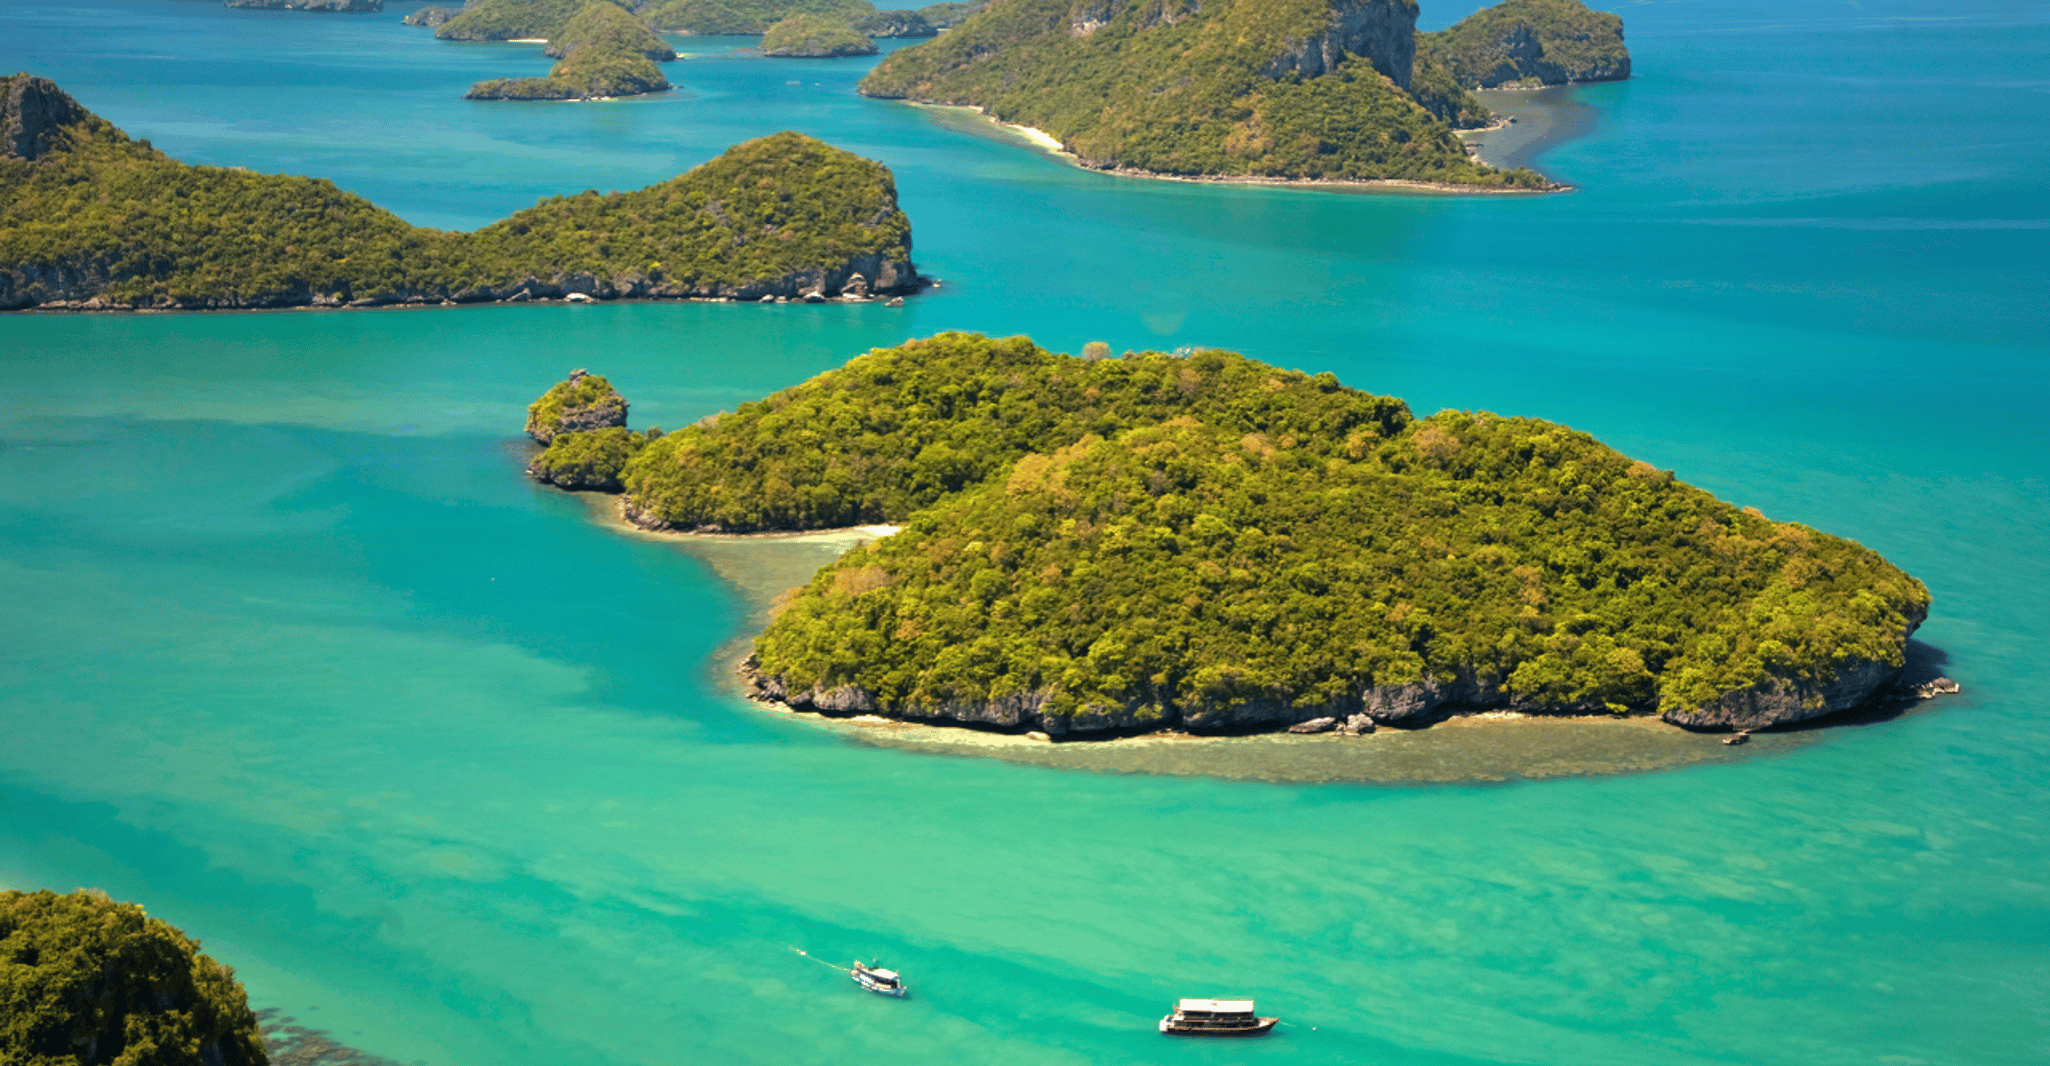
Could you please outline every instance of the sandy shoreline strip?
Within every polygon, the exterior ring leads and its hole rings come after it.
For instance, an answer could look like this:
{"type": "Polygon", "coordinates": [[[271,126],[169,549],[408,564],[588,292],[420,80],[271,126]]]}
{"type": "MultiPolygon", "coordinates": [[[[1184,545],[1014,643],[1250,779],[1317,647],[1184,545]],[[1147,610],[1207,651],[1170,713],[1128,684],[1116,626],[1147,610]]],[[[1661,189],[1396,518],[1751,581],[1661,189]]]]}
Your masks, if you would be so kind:
{"type": "MultiPolygon", "coordinates": [[[[1556,183],[1545,189],[1504,188],[1400,179],[1303,179],[1250,175],[1174,175],[1129,168],[1102,169],[1086,166],[1055,137],[1035,127],[1003,122],[988,115],[984,109],[975,106],[931,104],[914,101],[903,101],[914,107],[937,112],[955,112],[970,116],[980,123],[1023,139],[1052,156],[1080,170],[1114,177],[1209,184],[1340,189],[1394,193],[1472,196],[1530,196],[1573,191],[1571,186],[1556,183]]],[[[1488,131],[1508,126],[1506,120],[1488,131]]]]}

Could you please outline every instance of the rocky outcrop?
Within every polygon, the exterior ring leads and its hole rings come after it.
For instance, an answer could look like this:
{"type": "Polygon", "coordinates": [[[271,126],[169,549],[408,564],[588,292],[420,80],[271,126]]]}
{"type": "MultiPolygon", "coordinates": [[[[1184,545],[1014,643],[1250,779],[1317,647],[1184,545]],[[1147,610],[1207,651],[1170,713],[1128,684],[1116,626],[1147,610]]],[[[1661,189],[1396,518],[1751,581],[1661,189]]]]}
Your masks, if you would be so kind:
{"type": "Polygon", "coordinates": [[[1406,89],[1411,77],[1416,48],[1415,22],[1419,11],[1415,0],[1330,0],[1328,29],[1321,35],[1287,42],[1287,48],[1259,71],[1272,79],[1294,72],[1307,79],[1332,71],[1347,53],[1368,59],[1378,71],[1406,89]]]}
{"type": "Polygon", "coordinates": [[[939,30],[918,11],[904,10],[882,10],[854,21],[853,25],[855,29],[872,38],[919,38],[936,36],[939,30]]]}
{"type": "MultiPolygon", "coordinates": [[[[794,710],[833,714],[877,714],[897,718],[1035,729],[1054,735],[1181,728],[1198,732],[1282,729],[1292,733],[1338,732],[1347,735],[1373,733],[1379,725],[1417,726],[1443,713],[1505,709],[1531,714],[1585,715],[1607,713],[1603,705],[1546,703],[1513,696],[1495,679],[1467,668],[1450,682],[1429,678],[1372,685],[1362,691],[1356,705],[1302,708],[1281,700],[1252,699],[1217,705],[1147,710],[1137,705],[1092,709],[1066,717],[1040,713],[1052,696],[1045,692],[926,705],[889,705],[858,686],[819,687],[792,694],[778,678],[761,675],[752,656],[745,672],[760,699],[787,704],[794,710]]],[[[1822,682],[1778,678],[1730,693],[1703,707],[1655,709],[1665,721],[1694,731],[1752,730],[1807,720],[1857,707],[1893,693],[1902,668],[1869,659],[1843,664],[1834,677],[1822,682]]],[[[1959,690],[1946,678],[1903,696],[1926,698],[1959,690]]],[[[623,507],[628,519],[647,526],[648,515],[637,516],[629,498],[623,507]]],[[[1907,632],[1911,634],[1922,618],[1914,617],[1907,632]]],[[[1651,714],[1655,708],[1637,708],[1634,713],[1651,714]]]]}
{"type": "Polygon", "coordinates": [[[333,13],[364,13],[379,12],[383,10],[383,0],[222,0],[225,7],[283,10],[294,10],[333,13]]]}
{"type": "Polygon", "coordinates": [[[401,24],[411,26],[439,27],[460,13],[459,9],[440,6],[429,6],[416,10],[403,18],[401,24]]]}
{"type": "Polygon", "coordinates": [[[105,294],[112,281],[106,263],[29,264],[0,269],[0,310],[40,309],[92,311],[133,310],[221,310],[302,307],[347,308],[557,300],[580,294],[596,300],[643,299],[728,300],[754,302],[782,299],[800,300],[812,292],[827,298],[868,299],[881,294],[916,293],[921,281],[908,258],[891,259],[871,252],[830,270],[810,270],[738,284],[698,284],[673,278],[651,279],[639,273],[609,277],[580,273],[528,276],[506,282],[455,288],[441,285],[366,293],[318,293],[303,285],[262,294],[209,297],[161,297],[145,302],[126,302],[105,294]]]}
{"type": "Polygon", "coordinates": [[[531,407],[525,431],[535,442],[545,445],[551,444],[557,434],[590,431],[627,425],[629,403],[603,379],[593,377],[586,369],[576,369],[564,381],[555,386],[531,407]]]}
{"type": "Polygon", "coordinates": [[[48,79],[25,74],[0,79],[0,157],[35,161],[51,148],[64,127],[84,122],[90,118],[90,113],[48,79]]]}

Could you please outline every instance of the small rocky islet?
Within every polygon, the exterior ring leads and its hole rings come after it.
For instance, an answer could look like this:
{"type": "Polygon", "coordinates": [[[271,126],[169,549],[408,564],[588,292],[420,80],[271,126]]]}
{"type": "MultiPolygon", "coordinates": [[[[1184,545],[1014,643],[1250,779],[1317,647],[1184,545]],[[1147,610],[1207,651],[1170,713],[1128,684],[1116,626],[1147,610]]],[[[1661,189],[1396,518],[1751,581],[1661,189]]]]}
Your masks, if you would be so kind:
{"type": "Polygon", "coordinates": [[[1894,691],[1930,599],[1923,585],[1856,543],[1739,508],[1555,423],[1454,411],[1419,419],[1402,402],[1220,351],[1057,354],[1020,339],[945,334],[869,353],[802,384],[672,433],[632,434],[611,384],[581,373],[536,402],[528,432],[546,444],[529,471],[560,486],[622,492],[620,514],[641,528],[704,532],[791,532],[894,522],[904,530],[847,552],[787,600],[756,641],[746,669],[757,696],[799,710],[1082,736],[1165,730],[1359,732],[1476,711],[1657,717],[1691,730],[1757,729],[1811,719],[1908,693],[1894,691]]]}

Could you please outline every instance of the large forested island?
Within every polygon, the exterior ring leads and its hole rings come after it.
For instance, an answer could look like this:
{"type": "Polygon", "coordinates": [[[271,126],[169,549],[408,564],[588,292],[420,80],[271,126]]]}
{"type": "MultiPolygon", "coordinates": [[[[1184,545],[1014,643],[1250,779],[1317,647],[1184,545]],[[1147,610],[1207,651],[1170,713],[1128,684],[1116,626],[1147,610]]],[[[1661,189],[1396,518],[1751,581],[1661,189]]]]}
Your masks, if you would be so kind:
{"type": "Polygon", "coordinates": [[[909,527],[822,570],[757,640],[754,673],[761,693],[800,709],[991,724],[1058,734],[1108,730],[1269,726],[1360,715],[1377,722],[1415,720],[1451,706],[1557,713],[1655,714],[1690,728],[1746,728],[1799,720],[1859,705],[1897,676],[1930,598],[1921,584],[1856,543],[1737,508],[1558,424],[1455,411],[1417,419],[1402,402],[1221,352],[1058,355],[1017,339],[948,334],[883,350],[732,412],[650,440],[624,429],[624,404],[603,380],[566,382],[535,407],[551,443],[535,460],[536,475],[571,486],[625,488],[622,514],[645,528],[725,531],[804,530],[893,521],[909,527]]]}
{"type": "Polygon", "coordinates": [[[420,228],[324,180],[180,163],[93,115],[48,80],[23,74],[0,81],[0,309],[203,309],[523,300],[581,294],[597,298],[810,298],[912,291],[919,282],[910,260],[911,232],[887,167],[790,131],[747,142],[676,178],[634,192],[553,197],[471,234],[420,228]]]}
{"type": "Polygon", "coordinates": [[[136,905],[111,901],[102,892],[82,891],[65,895],[0,891],[0,1062],[30,1066],[185,1066],[262,1066],[269,1060],[245,992],[230,969],[199,952],[199,945],[136,905]]]}
{"type": "Polygon", "coordinates": [[[1004,0],[971,16],[948,34],[889,55],[860,85],[866,95],[978,108],[999,121],[1044,130],[1086,167],[1145,175],[1213,179],[1420,182],[1493,189],[1543,189],[1549,184],[1530,170],[1502,172],[1472,159],[1453,129],[1483,124],[1488,113],[1431,50],[1419,56],[1415,0],[1004,0]]]}

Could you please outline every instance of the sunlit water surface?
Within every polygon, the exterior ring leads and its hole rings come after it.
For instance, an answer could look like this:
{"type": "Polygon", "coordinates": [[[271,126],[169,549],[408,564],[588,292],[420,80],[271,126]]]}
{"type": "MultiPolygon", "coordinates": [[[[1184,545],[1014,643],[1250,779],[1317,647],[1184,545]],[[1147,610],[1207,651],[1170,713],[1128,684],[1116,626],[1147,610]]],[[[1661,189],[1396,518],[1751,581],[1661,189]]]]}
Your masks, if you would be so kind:
{"type": "MultiPolygon", "coordinates": [[[[2049,1056],[2044,670],[2050,519],[2045,313],[2050,29],[2038,4],[1723,0],[1624,7],[1638,79],[1574,91],[1592,127],[1536,161],[1581,191],[1536,199],[1421,198],[1153,183],[1075,172],[998,132],[968,133],[849,90],[869,62],[762,61],[739,39],[684,42],[673,95],[598,105],[482,104],[458,99],[473,79],[542,71],[538,46],[445,44],[397,19],[231,10],[195,0],[0,1],[0,66],[52,76],[90,107],[184,160],[327,176],[423,225],[472,228],[557,192],[644,186],[750,137],[794,127],[890,164],[916,226],[919,263],[948,284],[907,306],[555,305],[385,312],[0,318],[0,881],[138,898],[236,966],[255,998],[370,1053],[429,1066],[738,1063],[2037,1063],[2049,1056]],[[716,654],[747,627],[751,602],[703,556],[602,528],[579,502],[519,478],[521,407],[574,365],[605,372],[634,400],[636,424],[682,425],[886,344],[948,327],[1031,335],[1052,347],[1222,345],[1411,401],[1558,419],[1766,514],[1858,538],[1930,583],[1937,609],[1923,633],[1967,692],[1941,709],[1829,733],[1773,753],[1658,772],[1458,785],[1351,785],[1089,772],[873,747],[728,696],[716,654]],[[1151,1031],[1171,997],[1252,994],[1289,1023],[1266,1042],[1175,1044],[1151,1031]],[[792,949],[896,963],[915,990],[903,1003],[874,998],[792,949]]],[[[1426,4],[1428,26],[1465,13],[1426,4]]]]}

